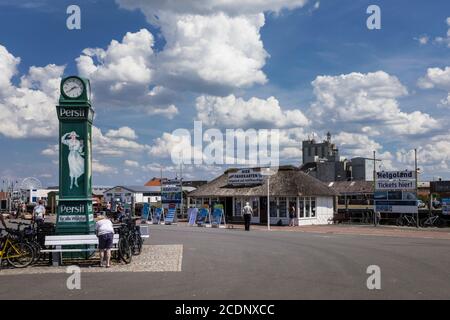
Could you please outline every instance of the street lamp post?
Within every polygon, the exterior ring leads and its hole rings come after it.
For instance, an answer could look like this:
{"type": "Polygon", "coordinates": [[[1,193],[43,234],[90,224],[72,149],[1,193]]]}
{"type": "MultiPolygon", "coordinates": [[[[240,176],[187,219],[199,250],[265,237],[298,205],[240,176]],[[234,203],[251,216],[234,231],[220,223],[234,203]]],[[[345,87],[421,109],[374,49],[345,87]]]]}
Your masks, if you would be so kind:
{"type": "MultiPolygon", "coordinates": [[[[373,178],[374,188],[374,192],[375,194],[376,186],[376,151],[373,151],[373,178]]],[[[375,203],[375,196],[374,198],[374,208],[373,212],[374,218],[374,225],[376,228],[377,224],[377,213],[375,203]]]]}
{"type": "Polygon", "coordinates": [[[268,175],[267,193],[267,225],[269,232],[270,230],[270,175],[268,175]]]}
{"type": "Polygon", "coordinates": [[[265,176],[267,176],[267,228],[270,232],[270,176],[275,174],[277,171],[276,169],[269,167],[265,168],[262,168],[261,170],[261,174],[265,176]]]}
{"type": "MultiPolygon", "coordinates": [[[[414,149],[415,159],[415,183],[416,201],[418,198],[418,173],[417,156],[417,148],[414,149]]],[[[419,211],[417,206],[416,223],[416,227],[419,228],[419,211]]]]}

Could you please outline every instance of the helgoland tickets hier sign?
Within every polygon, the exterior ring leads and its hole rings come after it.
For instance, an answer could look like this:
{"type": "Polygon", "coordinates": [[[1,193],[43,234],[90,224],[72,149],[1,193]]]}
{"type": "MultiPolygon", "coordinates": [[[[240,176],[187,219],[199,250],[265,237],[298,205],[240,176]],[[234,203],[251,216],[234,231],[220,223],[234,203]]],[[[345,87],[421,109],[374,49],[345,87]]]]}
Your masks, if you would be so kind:
{"type": "Polygon", "coordinates": [[[375,190],[416,190],[416,184],[414,172],[405,170],[406,171],[389,171],[377,172],[376,175],[375,190]]]}

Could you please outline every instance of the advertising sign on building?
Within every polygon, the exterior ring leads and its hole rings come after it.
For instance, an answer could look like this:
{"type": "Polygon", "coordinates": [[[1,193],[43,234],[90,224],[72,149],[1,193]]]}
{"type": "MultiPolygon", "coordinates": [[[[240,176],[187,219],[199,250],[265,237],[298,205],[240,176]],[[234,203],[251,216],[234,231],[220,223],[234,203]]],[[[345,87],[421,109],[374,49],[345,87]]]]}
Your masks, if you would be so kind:
{"type": "Polygon", "coordinates": [[[253,169],[242,169],[237,171],[228,173],[228,184],[234,186],[241,186],[256,185],[261,184],[264,182],[264,178],[260,171],[257,171],[253,169]]]}
{"type": "Polygon", "coordinates": [[[443,198],[441,199],[442,207],[442,214],[445,215],[450,215],[450,198],[443,198]]]}
{"type": "Polygon", "coordinates": [[[181,193],[182,191],[181,180],[169,180],[164,182],[163,182],[161,190],[161,199],[162,203],[181,203],[181,193]]]}

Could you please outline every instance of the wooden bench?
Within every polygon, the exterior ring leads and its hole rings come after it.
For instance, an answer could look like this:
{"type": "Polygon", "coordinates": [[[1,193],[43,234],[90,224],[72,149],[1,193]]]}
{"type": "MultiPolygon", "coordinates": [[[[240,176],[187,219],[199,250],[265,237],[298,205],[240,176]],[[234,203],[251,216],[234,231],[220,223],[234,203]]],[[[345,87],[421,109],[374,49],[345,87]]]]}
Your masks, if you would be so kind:
{"type": "MultiPolygon", "coordinates": [[[[44,249],[40,251],[43,253],[52,253],[53,255],[52,260],[54,265],[58,265],[62,264],[62,253],[67,252],[87,252],[99,249],[98,248],[98,237],[93,234],[89,235],[68,235],[46,236],[45,239],[45,247],[53,247],[53,249],[44,249]],[[63,248],[63,246],[77,246],[80,245],[87,245],[94,246],[94,248],[63,248]]],[[[110,250],[116,251],[118,250],[119,234],[114,234],[113,241],[113,248],[110,250]]]]}

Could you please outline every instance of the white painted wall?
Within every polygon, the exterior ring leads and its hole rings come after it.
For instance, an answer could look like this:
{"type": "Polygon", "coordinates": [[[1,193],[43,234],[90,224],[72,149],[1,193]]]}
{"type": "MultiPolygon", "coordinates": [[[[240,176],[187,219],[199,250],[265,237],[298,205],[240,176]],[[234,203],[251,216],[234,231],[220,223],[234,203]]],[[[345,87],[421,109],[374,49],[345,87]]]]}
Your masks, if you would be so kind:
{"type": "Polygon", "coordinates": [[[324,225],[329,224],[329,219],[332,219],[334,210],[333,205],[333,197],[316,197],[316,217],[310,218],[304,218],[298,219],[298,226],[311,225],[324,225]]]}
{"type": "Polygon", "coordinates": [[[143,193],[135,193],[134,195],[134,199],[135,203],[140,203],[144,202],[144,198],[143,193]]]}
{"type": "Polygon", "coordinates": [[[27,192],[27,196],[29,199],[29,203],[33,203],[33,199],[35,196],[36,200],[34,203],[36,203],[40,200],[44,198],[45,198],[46,201],[48,198],[48,193],[54,191],[58,191],[58,189],[37,189],[33,190],[28,190],[27,192]]]}

